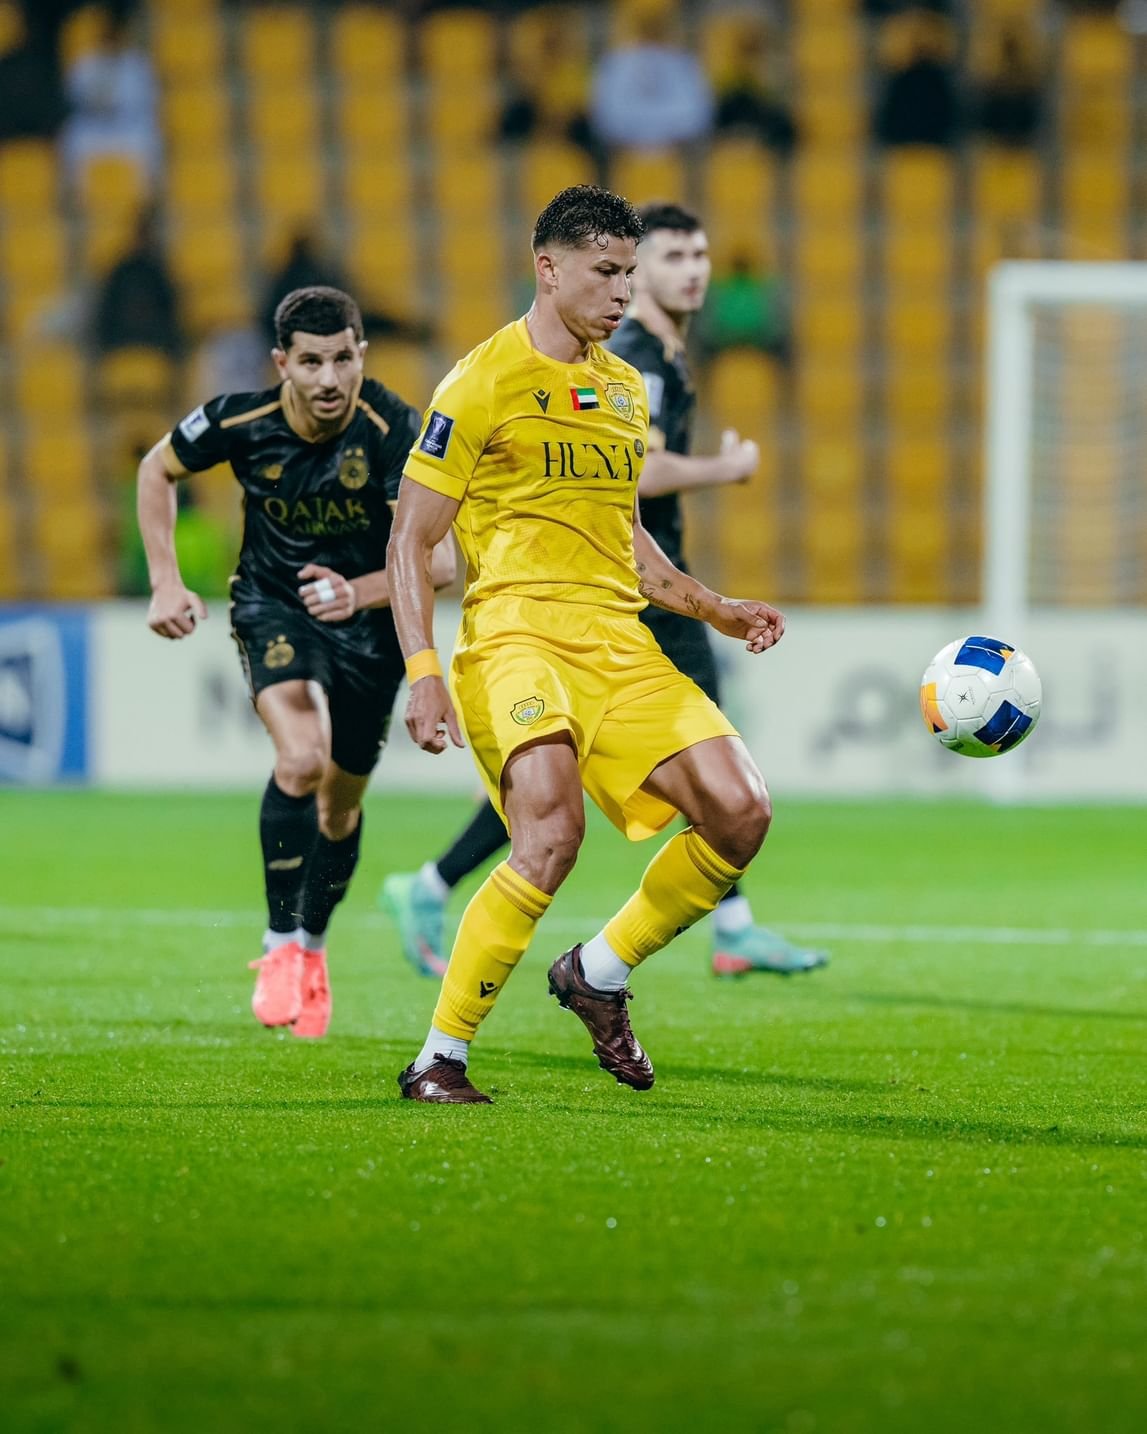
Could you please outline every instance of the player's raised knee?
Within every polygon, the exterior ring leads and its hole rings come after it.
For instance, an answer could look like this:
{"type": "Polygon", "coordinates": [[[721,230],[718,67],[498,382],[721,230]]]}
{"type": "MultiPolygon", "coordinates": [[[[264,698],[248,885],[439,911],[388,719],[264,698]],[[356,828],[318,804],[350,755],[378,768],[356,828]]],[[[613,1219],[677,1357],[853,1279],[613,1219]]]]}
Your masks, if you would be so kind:
{"type": "Polygon", "coordinates": [[[327,754],[319,744],[301,744],[278,752],[275,773],[277,783],[288,795],[297,796],[308,795],[319,788],[325,770],[327,754]]]}
{"type": "Polygon", "coordinates": [[[737,866],[747,866],[765,841],[772,815],[771,800],[762,778],[750,779],[746,777],[735,784],[722,795],[722,817],[721,826],[724,849],[722,853],[737,866]]]}

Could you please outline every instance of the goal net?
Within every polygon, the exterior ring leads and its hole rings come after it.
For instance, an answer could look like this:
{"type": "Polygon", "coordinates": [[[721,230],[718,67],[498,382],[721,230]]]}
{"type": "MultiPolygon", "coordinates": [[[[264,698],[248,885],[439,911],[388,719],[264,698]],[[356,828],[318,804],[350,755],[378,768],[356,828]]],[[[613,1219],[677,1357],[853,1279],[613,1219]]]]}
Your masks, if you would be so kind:
{"type": "Polygon", "coordinates": [[[1004,263],[993,272],[989,287],[989,333],[984,610],[1000,631],[1021,633],[1034,609],[1147,607],[1147,263],[1004,263]]]}

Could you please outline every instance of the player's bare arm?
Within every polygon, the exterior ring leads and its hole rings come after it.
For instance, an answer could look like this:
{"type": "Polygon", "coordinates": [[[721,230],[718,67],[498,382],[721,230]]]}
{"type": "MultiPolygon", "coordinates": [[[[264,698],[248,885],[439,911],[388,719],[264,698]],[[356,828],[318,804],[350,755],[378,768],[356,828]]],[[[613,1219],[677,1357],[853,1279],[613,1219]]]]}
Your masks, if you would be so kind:
{"type": "Polygon", "coordinates": [[[207,608],[201,597],[187,588],[182,580],[174,540],[177,510],[175,485],[181,477],[181,466],[171,450],[169,436],[165,437],[145,455],[139,466],[137,486],[137,516],[147,559],[152,595],[148,612],[148,625],[157,635],[175,640],[191,635],[198,621],[207,618],[207,608]]]}
{"type": "MultiPolygon", "coordinates": [[[[349,579],[323,565],[311,563],[300,569],[298,575],[302,582],[298,592],[308,612],[319,621],[328,623],[344,621],[358,611],[370,608],[384,608],[391,605],[390,586],[387,569],[381,569],[349,579]]],[[[431,559],[431,582],[436,591],[452,583],[456,575],[456,556],[452,536],[448,533],[434,548],[431,559]]]]}
{"type": "Polygon", "coordinates": [[[723,432],[719,453],[712,455],[685,455],[654,447],[652,442],[640,477],[638,493],[641,498],[652,498],[671,493],[743,482],[753,475],[759,463],[759,446],[751,440],[743,439],[732,429],[723,432]]]}
{"type": "MultiPolygon", "coordinates": [[[[407,661],[434,650],[433,624],[434,598],[433,566],[435,550],[447,539],[460,503],[409,479],[403,481],[388,545],[387,562],[391,605],[400,645],[407,661]]],[[[412,739],[424,750],[437,754],[445,750],[447,733],[456,747],[464,745],[456,715],[441,672],[432,670],[420,676],[412,674],[405,722],[412,739]]]]}
{"type": "Polygon", "coordinates": [[[653,605],[706,622],[724,635],[744,640],[749,651],[759,653],[774,645],[784,633],[784,615],[767,603],[725,598],[676,567],[646,530],[635,512],[634,533],[634,553],[640,593],[653,605]]]}

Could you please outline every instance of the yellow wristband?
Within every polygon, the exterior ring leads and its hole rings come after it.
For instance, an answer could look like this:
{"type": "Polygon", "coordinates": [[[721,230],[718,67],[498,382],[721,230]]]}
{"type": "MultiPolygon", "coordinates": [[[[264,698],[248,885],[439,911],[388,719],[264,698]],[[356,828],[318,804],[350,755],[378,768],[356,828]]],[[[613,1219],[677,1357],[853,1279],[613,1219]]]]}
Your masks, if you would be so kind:
{"type": "Polygon", "coordinates": [[[412,685],[422,678],[429,676],[443,676],[443,671],[437,650],[431,648],[425,648],[414,654],[405,661],[405,671],[408,684],[412,685]]]}

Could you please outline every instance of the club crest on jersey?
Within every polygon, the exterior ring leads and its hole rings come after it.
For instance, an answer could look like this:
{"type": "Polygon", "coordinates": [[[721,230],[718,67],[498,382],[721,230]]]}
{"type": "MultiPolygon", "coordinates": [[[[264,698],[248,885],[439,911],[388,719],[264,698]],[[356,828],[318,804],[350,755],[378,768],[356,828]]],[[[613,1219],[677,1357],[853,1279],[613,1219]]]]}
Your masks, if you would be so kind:
{"type": "Polygon", "coordinates": [[[632,392],[621,382],[609,382],[605,388],[606,400],[617,414],[628,422],[633,422],[635,414],[635,407],[632,392]]]}
{"type": "Polygon", "coordinates": [[[571,387],[570,392],[572,408],[576,412],[600,408],[598,395],[594,387],[571,387]]]}
{"type": "Polygon", "coordinates": [[[339,481],[345,488],[354,491],[362,488],[368,480],[369,471],[363,447],[354,446],[346,449],[341,460],[338,475],[339,481]]]}
{"type": "Polygon", "coordinates": [[[294,660],[295,650],[282,633],[268,643],[263,660],[265,667],[274,670],[285,668],[294,660]]]}
{"type": "Polygon", "coordinates": [[[284,465],[277,463],[267,465],[261,470],[260,475],[263,479],[274,482],[281,479],[284,465]]]}
{"type": "Polygon", "coordinates": [[[510,715],[517,724],[524,726],[532,725],[542,716],[545,709],[545,701],[536,695],[517,703],[511,708],[510,715]]]}

